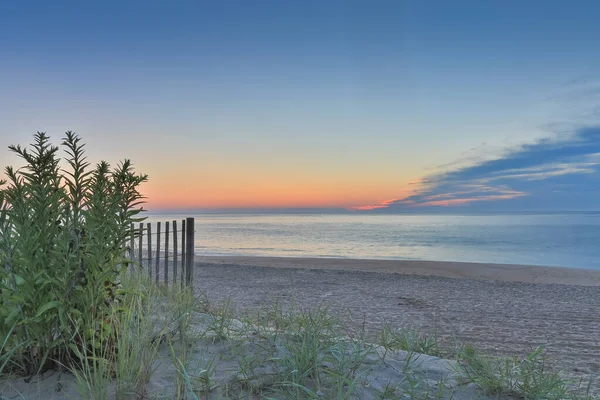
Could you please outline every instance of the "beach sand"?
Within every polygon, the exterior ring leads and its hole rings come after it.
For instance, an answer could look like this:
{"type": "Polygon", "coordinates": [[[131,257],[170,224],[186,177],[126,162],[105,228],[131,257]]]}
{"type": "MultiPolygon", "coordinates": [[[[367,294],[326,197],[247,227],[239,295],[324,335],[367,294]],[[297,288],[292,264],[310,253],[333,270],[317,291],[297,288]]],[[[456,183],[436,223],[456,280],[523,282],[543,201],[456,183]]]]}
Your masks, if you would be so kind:
{"type": "MultiPolygon", "coordinates": [[[[283,307],[312,308],[326,305],[354,330],[365,329],[368,339],[378,339],[374,336],[387,322],[394,328],[413,328],[427,334],[437,336],[444,345],[471,344],[491,355],[526,355],[541,345],[545,346],[548,364],[559,369],[574,382],[582,381],[584,387],[592,378],[591,393],[600,394],[600,272],[572,269],[482,264],[411,261],[246,257],[197,257],[194,271],[195,295],[206,295],[212,306],[230,300],[238,317],[278,303],[283,307]]],[[[22,377],[11,379],[4,388],[0,387],[0,394],[12,398],[65,400],[78,397],[76,380],[71,374],[49,371],[27,383],[22,377]]],[[[157,370],[147,387],[148,393],[170,399],[173,393],[176,373],[171,363],[169,346],[165,345],[161,349],[157,370]]],[[[237,370],[222,342],[209,337],[194,349],[194,355],[226,355],[215,376],[232,380],[237,370]]],[[[403,362],[391,358],[376,374],[384,383],[397,378],[403,362]]],[[[438,373],[447,361],[426,357],[420,359],[428,366],[425,375],[438,373]]],[[[448,392],[457,399],[477,398],[471,386],[457,388],[463,392],[448,392]]],[[[206,321],[197,324],[204,333],[206,321]]]]}
{"type": "MultiPolygon", "coordinates": [[[[524,355],[543,344],[550,364],[561,368],[572,378],[586,380],[600,376],[600,271],[562,268],[444,262],[332,259],[250,257],[197,257],[194,281],[198,293],[207,291],[209,298],[219,301],[230,299],[240,315],[276,302],[310,308],[326,303],[339,313],[349,312],[357,326],[364,326],[367,331],[373,334],[386,323],[399,327],[410,327],[438,337],[447,345],[455,343],[469,343],[491,354],[506,355],[524,355]]],[[[600,382],[596,380],[594,387],[597,393],[600,389],[600,382]]]]}
{"type": "Polygon", "coordinates": [[[296,268],[394,273],[406,275],[414,275],[493,280],[509,282],[536,283],[552,283],[591,286],[600,286],[600,271],[570,268],[482,263],[448,262],[409,260],[375,260],[331,258],[294,258],[280,257],[205,256],[196,258],[197,262],[214,264],[247,265],[282,268],[296,268]]]}

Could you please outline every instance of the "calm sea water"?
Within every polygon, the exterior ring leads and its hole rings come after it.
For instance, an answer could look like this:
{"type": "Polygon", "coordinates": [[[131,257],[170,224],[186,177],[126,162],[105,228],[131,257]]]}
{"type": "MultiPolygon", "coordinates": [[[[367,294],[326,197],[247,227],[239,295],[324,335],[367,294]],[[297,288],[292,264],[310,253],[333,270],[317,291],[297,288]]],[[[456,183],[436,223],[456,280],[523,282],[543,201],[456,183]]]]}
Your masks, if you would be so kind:
{"type": "Polygon", "coordinates": [[[587,214],[499,215],[329,215],[217,214],[148,214],[149,222],[179,220],[185,217],[196,217],[195,252],[199,255],[237,255],[390,259],[404,259],[525,264],[600,269],[600,214],[587,214]]]}

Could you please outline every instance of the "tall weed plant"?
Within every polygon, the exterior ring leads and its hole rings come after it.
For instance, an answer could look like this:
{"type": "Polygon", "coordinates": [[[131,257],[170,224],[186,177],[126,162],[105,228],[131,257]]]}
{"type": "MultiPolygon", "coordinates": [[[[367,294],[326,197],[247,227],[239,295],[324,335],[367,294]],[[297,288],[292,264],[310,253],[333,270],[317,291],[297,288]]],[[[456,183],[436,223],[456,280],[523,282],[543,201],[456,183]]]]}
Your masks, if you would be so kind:
{"type": "Polygon", "coordinates": [[[84,353],[83,348],[95,344],[105,349],[104,341],[116,339],[111,310],[120,276],[128,264],[126,248],[132,233],[130,224],[141,221],[143,198],[138,188],[148,177],[135,172],[130,160],[124,160],[113,168],[103,160],[92,169],[86,158],[83,144],[79,136],[72,132],[66,132],[61,144],[67,154],[63,160],[59,155],[59,147],[53,146],[45,133],[37,132],[30,147],[9,146],[9,150],[23,160],[25,165],[20,168],[6,167],[7,180],[0,183],[0,339],[6,342],[5,349],[12,349],[10,363],[5,363],[13,372],[30,375],[56,365],[63,365],[75,355],[84,353]]]}

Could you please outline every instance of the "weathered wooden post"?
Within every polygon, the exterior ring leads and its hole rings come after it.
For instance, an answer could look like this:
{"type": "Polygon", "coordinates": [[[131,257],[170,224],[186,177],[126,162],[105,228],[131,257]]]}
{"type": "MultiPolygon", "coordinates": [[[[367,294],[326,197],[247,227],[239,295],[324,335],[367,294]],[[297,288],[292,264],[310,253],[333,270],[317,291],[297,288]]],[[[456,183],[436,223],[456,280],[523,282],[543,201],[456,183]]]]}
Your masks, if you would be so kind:
{"type": "Polygon", "coordinates": [[[168,285],[168,279],[169,251],[169,221],[165,221],[165,252],[164,279],[165,285],[168,285]]]}
{"type": "Polygon", "coordinates": [[[181,274],[181,287],[183,290],[186,274],[185,270],[186,260],[186,221],[182,219],[182,253],[181,274]]]}
{"type": "Polygon", "coordinates": [[[143,223],[139,223],[139,230],[138,247],[139,245],[138,252],[138,260],[140,264],[140,266],[143,265],[143,248],[142,250],[143,244],[143,223]]]}
{"type": "Polygon", "coordinates": [[[148,246],[147,250],[148,258],[148,271],[150,279],[152,278],[152,234],[151,223],[147,223],[147,242],[148,246]]]}
{"type": "Polygon", "coordinates": [[[186,282],[187,286],[192,287],[193,274],[194,258],[194,244],[195,226],[195,222],[194,218],[187,218],[186,221],[186,282]]]}
{"type": "Polygon", "coordinates": [[[177,285],[177,281],[178,259],[178,252],[177,239],[178,235],[177,228],[177,222],[175,219],[173,222],[173,244],[174,254],[173,267],[174,265],[173,272],[173,285],[177,285]]]}
{"type": "Polygon", "coordinates": [[[134,255],[135,257],[134,251],[135,241],[134,243],[135,235],[135,228],[134,223],[131,223],[130,230],[130,235],[129,254],[129,258],[132,262],[134,259],[134,255]]]}
{"type": "Polygon", "coordinates": [[[156,267],[155,265],[156,272],[156,276],[155,278],[157,286],[159,282],[159,275],[160,271],[159,267],[160,261],[160,246],[161,226],[161,222],[157,222],[157,241],[156,262],[156,267]]]}

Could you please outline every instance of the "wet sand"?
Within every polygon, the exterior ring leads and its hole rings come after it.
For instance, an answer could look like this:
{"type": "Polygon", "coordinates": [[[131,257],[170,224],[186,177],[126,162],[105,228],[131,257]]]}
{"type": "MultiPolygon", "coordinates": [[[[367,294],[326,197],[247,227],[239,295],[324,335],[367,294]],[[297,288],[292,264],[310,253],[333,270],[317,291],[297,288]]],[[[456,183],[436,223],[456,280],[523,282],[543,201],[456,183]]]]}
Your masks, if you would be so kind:
{"type": "MultiPolygon", "coordinates": [[[[325,303],[341,313],[349,312],[357,326],[364,326],[368,332],[374,333],[386,323],[399,327],[410,327],[438,337],[445,344],[470,343],[491,354],[525,354],[543,344],[550,362],[575,379],[587,379],[600,376],[600,271],[545,267],[413,261],[279,258],[257,257],[197,257],[194,280],[198,293],[207,291],[209,298],[219,301],[230,299],[240,315],[277,302],[311,308],[325,303]]],[[[595,382],[595,391],[600,391],[600,382],[595,382]]]]}
{"type": "Polygon", "coordinates": [[[197,262],[216,264],[247,265],[281,268],[298,268],[393,273],[408,275],[437,276],[451,278],[463,278],[493,280],[509,282],[538,283],[555,283],[590,286],[600,286],[600,270],[590,270],[570,268],[481,263],[447,262],[407,260],[373,260],[326,258],[300,258],[272,257],[215,256],[211,257],[197,257],[197,262]]]}

